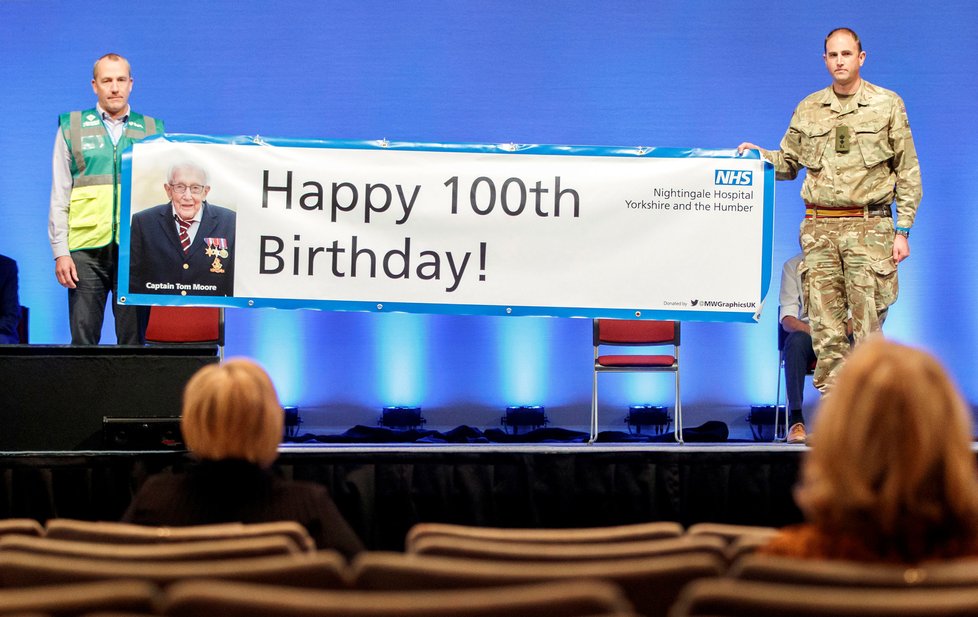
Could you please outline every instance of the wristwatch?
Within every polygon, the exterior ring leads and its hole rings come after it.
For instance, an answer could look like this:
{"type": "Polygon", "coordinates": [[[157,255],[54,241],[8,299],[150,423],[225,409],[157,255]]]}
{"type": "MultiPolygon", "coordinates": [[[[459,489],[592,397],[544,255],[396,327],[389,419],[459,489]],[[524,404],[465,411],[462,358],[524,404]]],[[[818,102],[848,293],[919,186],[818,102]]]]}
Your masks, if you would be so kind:
{"type": "Polygon", "coordinates": [[[903,236],[903,237],[908,239],[909,237],[909,229],[895,229],[895,234],[903,236]]]}

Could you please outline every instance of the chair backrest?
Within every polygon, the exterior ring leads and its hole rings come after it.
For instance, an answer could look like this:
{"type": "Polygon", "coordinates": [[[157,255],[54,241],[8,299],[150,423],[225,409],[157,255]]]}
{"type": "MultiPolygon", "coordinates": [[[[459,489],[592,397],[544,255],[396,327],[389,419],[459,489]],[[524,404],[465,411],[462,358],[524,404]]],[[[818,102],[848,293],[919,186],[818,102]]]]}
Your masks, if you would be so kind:
{"type": "Polygon", "coordinates": [[[24,536],[10,536],[0,538],[0,553],[14,552],[27,554],[119,560],[124,561],[179,561],[242,558],[298,554],[299,550],[292,539],[284,536],[270,536],[162,544],[113,544],[24,536]]]}
{"type": "Polygon", "coordinates": [[[601,527],[553,529],[484,527],[442,523],[417,523],[406,534],[406,551],[411,552],[415,543],[421,538],[438,536],[533,543],[590,543],[623,542],[672,538],[678,537],[684,532],[680,523],[665,521],[601,527]]]}
{"type": "Polygon", "coordinates": [[[719,555],[699,553],[601,561],[521,562],[454,558],[374,551],[358,555],[352,563],[352,580],[355,588],[369,590],[446,589],[489,587],[547,581],[596,579],[608,581],[619,585],[639,614],[651,617],[665,614],[683,585],[698,578],[720,576],[727,564],[719,555]]]}
{"type": "Polygon", "coordinates": [[[670,613],[670,617],[871,617],[921,617],[971,615],[978,614],[978,593],[973,589],[910,589],[854,588],[794,585],[727,579],[696,580],[684,588],[670,613]]]}
{"type": "Polygon", "coordinates": [[[840,587],[904,588],[923,587],[966,587],[978,589],[978,559],[966,559],[929,563],[918,566],[905,566],[885,564],[873,564],[835,560],[798,559],[754,554],[743,556],[731,566],[728,575],[733,578],[762,582],[840,587]]]}
{"type": "Polygon", "coordinates": [[[212,307],[151,306],[146,335],[147,342],[168,344],[181,343],[212,343],[224,346],[224,318],[223,309],[212,307]]]}
{"type": "Polygon", "coordinates": [[[429,536],[417,540],[413,546],[413,551],[421,555],[513,561],[548,562],[623,559],[695,553],[710,554],[725,558],[726,542],[716,537],[704,536],[686,536],[656,540],[626,542],[580,543],[561,542],[553,543],[530,543],[441,536],[429,536]]]}
{"type": "Polygon", "coordinates": [[[101,612],[154,614],[161,594],[157,586],[145,582],[126,580],[120,581],[55,585],[17,589],[0,589],[0,614],[21,614],[76,615],[87,614],[97,611],[101,612]]]}
{"type": "Polygon", "coordinates": [[[595,347],[602,345],[662,345],[667,344],[680,345],[680,322],[672,321],[638,320],[604,319],[593,319],[593,342],[595,347]]]}
{"type": "Polygon", "coordinates": [[[732,564],[748,555],[755,553],[760,548],[770,542],[771,537],[763,534],[746,535],[735,538],[729,543],[725,552],[728,562],[732,564]]]}
{"type": "Polygon", "coordinates": [[[264,523],[228,523],[179,527],[158,527],[116,522],[99,521],[95,522],[63,518],[49,519],[46,525],[46,537],[55,539],[124,544],[139,544],[181,542],[274,536],[289,537],[301,551],[311,551],[315,549],[315,542],[304,527],[295,521],[280,521],[264,523]]]}
{"type": "Polygon", "coordinates": [[[748,536],[761,536],[767,538],[772,537],[778,533],[778,529],[770,526],[762,526],[731,524],[708,522],[692,524],[685,532],[689,535],[705,535],[719,537],[729,544],[741,537],[748,536]]]}
{"type": "Polygon", "coordinates": [[[20,308],[20,318],[17,325],[18,343],[21,344],[29,344],[29,307],[21,305],[20,308]]]}
{"type": "Polygon", "coordinates": [[[10,519],[0,519],[0,538],[9,535],[34,536],[36,537],[44,535],[44,529],[39,522],[33,519],[19,518],[12,518],[10,519]]]}
{"type": "Polygon", "coordinates": [[[252,558],[185,561],[128,561],[113,559],[82,558],[9,552],[0,552],[0,587],[12,588],[72,582],[125,579],[143,580],[163,586],[182,579],[210,579],[233,580],[307,588],[344,588],[347,584],[347,569],[345,557],[333,551],[321,551],[316,553],[252,558]]]}
{"type": "Polygon", "coordinates": [[[630,614],[630,605],[613,585],[597,581],[562,582],[510,587],[504,591],[479,589],[465,590],[380,592],[311,590],[298,593],[293,589],[235,583],[208,583],[186,581],[174,585],[167,590],[162,612],[171,617],[208,617],[215,615],[230,617],[503,617],[513,616],[540,617],[576,617],[630,614]]]}

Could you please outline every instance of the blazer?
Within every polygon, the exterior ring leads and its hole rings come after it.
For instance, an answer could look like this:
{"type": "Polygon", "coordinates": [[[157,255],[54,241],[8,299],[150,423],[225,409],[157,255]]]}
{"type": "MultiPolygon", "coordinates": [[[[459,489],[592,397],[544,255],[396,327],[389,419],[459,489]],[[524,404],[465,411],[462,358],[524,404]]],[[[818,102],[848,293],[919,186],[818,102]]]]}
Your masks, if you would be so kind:
{"type": "Polygon", "coordinates": [[[18,291],[18,269],[16,261],[0,254],[0,344],[15,344],[19,342],[18,327],[21,318],[18,291]]]}
{"type": "Polygon", "coordinates": [[[162,204],[135,214],[131,220],[129,293],[218,296],[233,296],[236,213],[232,210],[204,202],[202,216],[198,231],[187,253],[183,253],[170,203],[162,204]]]}
{"type": "Polygon", "coordinates": [[[158,526],[183,526],[232,522],[253,523],[293,520],[307,528],[319,549],[335,549],[349,558],[364,550],[362,542],[343,517],[324,486],[311,482],[285,480],[273,472],[241,460],[202,461],[182,473],[162,473],[148,478],[133,500],[122,520],[130,523],[158,526]]]}

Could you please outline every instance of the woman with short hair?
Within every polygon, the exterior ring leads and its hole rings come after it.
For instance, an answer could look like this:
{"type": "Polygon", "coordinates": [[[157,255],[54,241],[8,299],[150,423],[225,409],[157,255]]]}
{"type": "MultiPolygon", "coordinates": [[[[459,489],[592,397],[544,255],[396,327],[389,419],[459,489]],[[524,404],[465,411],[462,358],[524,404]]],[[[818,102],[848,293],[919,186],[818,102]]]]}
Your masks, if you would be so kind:
{"type": "Polygon", "coordinates": [[[184,391],[181,427],[185,443],[198,461],[184,474],[163,473],[149,478],[133,500],[122,520],[136,524],[178,526],[232,522],[251,523],[292,520],[305,526],[320,549],[334,549],[350,557],[365,549],[360,540],[343,518],[324,486],[310,482],[288,481],[269,470],[278,456],[278,445],[283,434],[284,414],[270,378],[259,365],[249,359],[233,359],[224,363],[205,366],[191,378],[184,391]]]}

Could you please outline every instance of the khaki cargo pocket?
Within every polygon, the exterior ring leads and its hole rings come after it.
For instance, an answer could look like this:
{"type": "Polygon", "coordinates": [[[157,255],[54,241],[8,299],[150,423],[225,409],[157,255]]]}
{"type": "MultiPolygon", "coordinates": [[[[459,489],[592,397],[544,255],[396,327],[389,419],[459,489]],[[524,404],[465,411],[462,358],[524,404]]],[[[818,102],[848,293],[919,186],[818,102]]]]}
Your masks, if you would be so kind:
{"type": "Polygon", "coordinates": [[[855,126],[856,140],[864,161],[864,164],[868,169],[894,157],[894,152],[889,142],[888,132],[886,129],[888,120],[884,118],[876,118],[859,123],[855,126]]]}
{"type": "Polygon", "coordinates": [[[893,304],[897,300],[899,288],[898,284],[897,267],[892,258],[888,258],[872,263],[872,268],[875,274],[876,286],[876,291],[875,298],[877,311],[880,311],[893,304]]]}
{"type": "Polygon", "coordinates": [[[827,124],[814,122],[803,122],[798,124],[798,130],[802,133],[801,148],[799,155],[799,162],[805,167],[816,170],[822,167],[821,161],[824,150],[830,139],[831,126],[827,124]]]}

